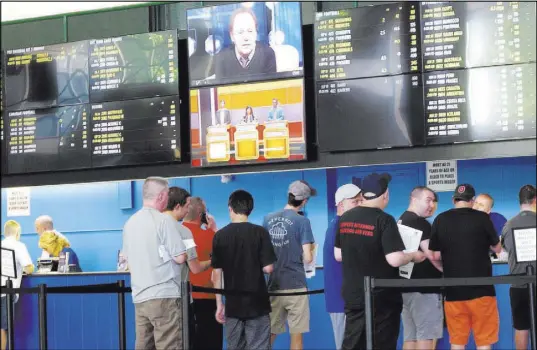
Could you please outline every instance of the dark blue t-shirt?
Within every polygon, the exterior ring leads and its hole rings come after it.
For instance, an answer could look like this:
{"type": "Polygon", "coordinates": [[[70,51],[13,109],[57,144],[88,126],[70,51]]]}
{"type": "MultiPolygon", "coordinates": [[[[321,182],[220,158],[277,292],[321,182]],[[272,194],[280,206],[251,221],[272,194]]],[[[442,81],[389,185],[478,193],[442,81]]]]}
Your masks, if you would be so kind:
{"type": "Polygon", "coordinates": [[[339,217],[335,217],[330,223],[326,232],[323,250],[323,264],[326,311],[329,313],[344,313],[344,302],[341,294],[342,282],[342,264],[335,260],[334,251],[334,246],[336,235],[338,232],[339,217]]]}
{"type": "Polygon", "coordinates": [[[69,253],[69,259],[68,264],[71,265],[75,265],[75,270],[70,272],[82,272],[77,255],[72,248],[64,248],[61,252],[65,253],[69,253]]]}
{"type": "Polygon", "coordinates": [[[307,287],[303,259],[303,245],[314,243],[314,239],[309,219],[289,209],[286,209],[281,211],[267,215],[264,219],[263,226],[270,234],[273,247],[277,257],[277,261],[274,265],[274,271],[270,275],[268,285],[270,291],[306,288],[307,287]]]}
{"type": "Polygon", "coordinates": [[[507,221],[507,220],[502,214],[494,212],[491,212],[489,216],[494,226],[496,232],[498,236],[501,236],[503,228],[507,221]]]}

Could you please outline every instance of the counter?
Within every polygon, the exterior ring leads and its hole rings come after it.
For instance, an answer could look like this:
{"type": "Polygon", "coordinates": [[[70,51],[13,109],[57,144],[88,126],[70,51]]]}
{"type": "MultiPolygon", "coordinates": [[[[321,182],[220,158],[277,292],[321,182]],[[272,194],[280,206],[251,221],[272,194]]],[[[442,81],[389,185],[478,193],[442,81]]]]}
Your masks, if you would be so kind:
{"type": "MultiPolygon", "coordinates": [[[[88,295],[52,294],[48,296],[48,339],[49,349],[118,349],[117,295],[97,294],[88,295]]],[[[130,277],[129,273],[108,272],[90,273],[50,274],[36,274],[24,277],[22,283],[22,287],[35,287],[42,283],[52,287],[113,283],[121,279],[125,280],[126,285],[130,287],[130,277]]],[[[39,340],[37,302],[37,295],[21,295],[15,309],[15,349],[38,349],[39,340]]],[[[310,332],[304,336],[304,349],[334,349],[334,343],[331,322],[325,310],[324,295],[311,295],[310,299],[311,321],[310,332]]],[[[508,285],[496,285],[500,318],[500,340],[493,349],[514,349],[508,285]]],[[[134,321],[134,308],[131,296],[126,294],[126,321],[127,349],[133,349],[135,340],[134,321]]],[[[322,289],[324,284],[323,269],[318,269],[315,277],[308,280],[309,289],[322,289]]],[[[509,270],[507,264],[494,262],[493,267],[494,275],[507,275],[509,270]]],[[[289,335],[285,334],[277,338],[274,349],[288,349],[289,335]]],[[[445,329],[444,338],[439,341],[437,349],[449,349],[449,338],[445,329]]],[[[476,349],[471,340],[467,349],[476,349]]],[[[398,342],[402,345],[402,331],[398,342]]]]}

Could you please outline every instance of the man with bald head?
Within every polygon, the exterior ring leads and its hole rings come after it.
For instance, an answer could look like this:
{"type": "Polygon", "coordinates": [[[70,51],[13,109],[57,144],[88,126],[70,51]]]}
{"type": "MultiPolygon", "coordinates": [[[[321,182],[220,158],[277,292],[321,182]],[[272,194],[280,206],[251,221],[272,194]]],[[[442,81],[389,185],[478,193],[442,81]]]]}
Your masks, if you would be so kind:
{"type": "Polygon", "coordinates": [[[163,213],[168,203],[168,197],[169,185],[166,179],[158,177],[151,177],[146,179],[143,185],[143,207],[128,219],[123,230],[123,247],[122,251],[128,262],[131,275],[132,296],[135,307],[136,341],[135,349],[183,349],[182,332],[181,275],[180,265],[186,261],[186,247],[177,231],[175,219],[171,216],[163,213]]]}
{"type": "MultiPolygon", "coordinates": [[[[70,246],[69,241],[64,235],[54,229],[53,222],[52,218],[47,215],[40,215],[35,221],[35,228],[39,237],[43,233],[47,231],[53,232],[59,237],[66,240],[68,244],[67,248],[70,246]]],[[[43,249],[42,252],[41,259],[46,259],[50,256],[47,251],[43,249]]]]}
{"type": "Polygon", "coordinates": [[[277,73],[275,53],[271,47],[258,41],[258,21],[253,11],[244,7],[240,7],[231,14],[229,28],[229,36],[234,45],[221,51],[216,57],[216,62],[215,73],[216,79],[223,80],[232,78],[235,79],[253,75],[260,76],[266,74],[277,73]]]}
{"type": "Polygon", "coordinates": [[[478,195],[475,199],[473,209],[484,212],[488,214],[494,226],[496,232],[498,236],[501,236],[502,230],[507,221],[507,220],[501,213],[491,212],[494,205],[494,199],[488,194],[484,193],[478,195]]]}
{"type": "MultiPolygon", "coordinates": [[[[412,290],[408,290],[403,293],[403,306],[402,317],[404,332],[404,342],[403,349],[435,349],[435,341],[443,337],[443,320],[442,297],[440,288],[418,288],[412,290]]],[[[401,216],[399,220],[400,224],[422,231],[419,249],[427,256],[432,259],[431,251],[428,249],[431,232],[431,224],[425,219],[432,216],[435,210],[435,201],[437,197],[434,191],[424,186],[417,186],[411,191],[409,207],[401,216]]],[[[427,259],[423,263],[415,265],[409,277],[413,279],[434,278],[442,278],[442,267],[440,262],[427,259]]]]}

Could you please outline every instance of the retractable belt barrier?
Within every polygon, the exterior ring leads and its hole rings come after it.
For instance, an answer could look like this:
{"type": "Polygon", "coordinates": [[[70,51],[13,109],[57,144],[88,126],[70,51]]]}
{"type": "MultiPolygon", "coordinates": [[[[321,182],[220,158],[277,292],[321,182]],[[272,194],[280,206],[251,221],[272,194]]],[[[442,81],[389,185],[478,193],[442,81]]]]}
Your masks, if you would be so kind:
{"type": "MultiPolygon", "coordinates": [[[[527,285],[529,296],[530,306],[529,310],[535,310],[535,291],[536,277],[532,266],[528,265],[526,270],[526,274],[508,275],[489,277],[446,278],[432,279],[378,279],[367,276],[364,279],[366,326],[366,346],[367,350],[374,350],[373,315],[374,306],[373,295],[375,289],[386,288],[404,291],[409,289],[423,287],[453,287],[482,286],[500,284],[510,284],[527,285]]],[[[536,322],[534,313],[530,311],[531,335],[531,339],[532,349],[537,349],[536,344],[536,322]]]]}
{"type": "Polygon", "coordinates": [[[13,307],[15,294],[38,294],[39,334],[39,346],[40,350],[47,350],[48,346],[47,321],[47,294],[117,294],[118,298],[118,323],[119,343],[118,349],[122,350],[126,350],[126,333],[125,310],[125,293],[131,293],[131,288],[125,287],[125,280],[118,280],[117,283],[61,287],[48,287],[43,284],[33,288],[13,288],[12,280],[8,280],[5,287],[0,288],[1,294],[6,294],[7,301],[8,341],[9,349],[15,349],[14,332],[14,312],[13,307]]]}
{"type": "MultiPolygon", "coordinates": [[[[7,280],[6,287],[1,288],[1,294],[7,294],[8,338],[9,349],[15,349],[14,338],[14,317],[13,302],[15,294],[38,294],[39,332],[39,338],[40,350],[46,350],[48,347],[47,332],[47,294],[118,294],[118,300],[119,350],[126,350],[125,294],[133,292],[131,288],[125,286],[124,280],[119,280],[115,283],[78,286],[56,287],[48,287],[44,284],[31,288],[13,288],[11,280],[7,280]]],[[[183,337],[184,349],[189,349],[189,331],[188,314],[190,295],[191,292],[199,292],[215,294],[220,294],[226,296],[290,296],[316,294],[324,294],[324,289],[296,292],[262,292],[242,291],[208,288],[192,285],[187,282],[183,282],[181,287],[182,295],[181,295],[183,318],[183,337]]]]}
{"type": "MultiPolygon", "coordinates": [[[[14,334],[13,325],[14,321],[13,302],[15,294],[38,294],[39,326],[39,342],[41,350],[47,350],[47,311],[46,302],[48,294],[118,294],[118,302],[119,350],[126,350],[125,294],[132,292],[131,288],[125,286],[124,280],[119,280],[115,283],[79,286],[57,287],[48,287],[43,284],[33,288],[12,288],[12,281],[8,280],[5,287],[1,288],[1,294],[7,294],[8,338],[9,349],[14,349],[14,334]]],[[[500,284],[527,284],[530,295],[530,310],[535,309],[535,298],[534,298],[536,278],[531,266],[528,266],[527,273],[523,275],[510,275],[476,278],[451,278],[429,279],[378,279],[367,276],[364,280],[366,319],[367,350],[373,350],[373,291],[380,288],[401,289],[402,292],[409,289],[423,287],[443,287],[468,286],[478,286],[500,284]]],[[[183,341],[185,350],[189,348],[188,310],[191,292],[198,292],[228,296],[289,296],[323,294],[324,289],[295,292],[263,292],[243,291],[209,288],[191,285],[187,282],[182,282],[183,332],[183,341]]],[[[531,340],[533,349],[537,349],[535,335],[535,315],[531,312],[531,340]]]]}

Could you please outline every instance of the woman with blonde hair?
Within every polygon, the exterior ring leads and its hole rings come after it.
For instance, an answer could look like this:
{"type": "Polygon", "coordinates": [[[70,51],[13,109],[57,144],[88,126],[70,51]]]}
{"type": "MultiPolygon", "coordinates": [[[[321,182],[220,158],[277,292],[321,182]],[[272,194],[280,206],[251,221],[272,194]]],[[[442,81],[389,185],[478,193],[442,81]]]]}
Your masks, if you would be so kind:
{"type": "Polygon", "coordinates": [[[40,235],[39,242],[39,247],[45,250],[52,257],[59,257],[61,253],[69,253],[69,258],[67,262],[70,272],[82,272],[77,255],[74,251],[70,246],[69,242],[65,239],[56,234],[54,231],[45,231],[40,235]]]}

